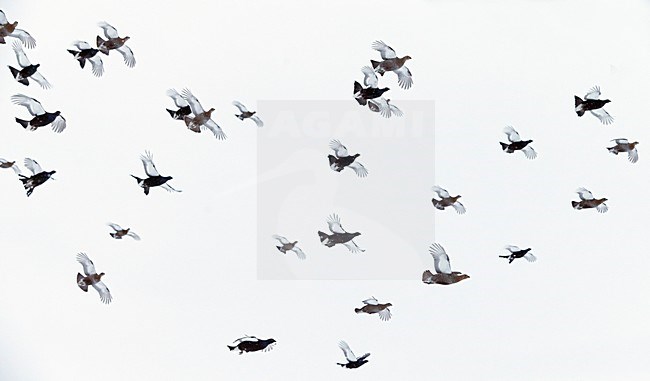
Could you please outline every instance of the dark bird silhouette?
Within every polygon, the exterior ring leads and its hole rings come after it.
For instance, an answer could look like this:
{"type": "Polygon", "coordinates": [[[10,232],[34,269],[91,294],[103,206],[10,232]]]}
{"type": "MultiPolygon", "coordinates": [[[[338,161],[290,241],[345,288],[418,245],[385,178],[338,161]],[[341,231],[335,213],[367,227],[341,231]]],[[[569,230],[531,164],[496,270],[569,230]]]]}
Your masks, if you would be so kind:
{"type": "Polygon", "coordinates": [[[266,352],[272,349],[276,345],[276,340],[271,338],[265,340],[256,338],[255,336],[247,336],[238,339],[233,342],[236,345],[227,345],[231,352],[236,349],[239,350],[239,356],[245,352],[252,352],[261,351],[266,352]]]}
{"type": "Polygon", "coordinates": [[[123,56],[124,62],[128,67],[134,67],[136,62],[132,51],[125,43],[130,39],[129,35],[121,39],[116,29],[112,26],[105,22],[101,22],[97,25],[102,28],[105,36],[107,40],[102,39],[99,35],[96,39],[96,44],[99,51],[108,56],[111,50],[116,50],[123,56]]]}
{"type": "Polygon", "coordinates": [[[306,255],[304,253],[297,245],[298,241],[291,242],[286,238],[282,236],[278,235],[273,235],[272,237],[280,242],[283,246],[276,246],[277,249],[284,254],[285,254],[289,251],[296,253],[297,257],[302,260],[306,259],[306,255]]]}
{"type": "Polygon", "coordinates": [[[331,169],[337,172],[341,172],[346,167],[351,169],[360,177],[366,177],[368,173],[367,169],[360,163],[356,159],[361,155],[359,154],[349,155],[347,148],[338,140],[334,139],[329,142],[330,149],[334,150],[334,155],[328,155],[329,164],[331,169]]]}
{"type": "Polygon", "coordinates": [[[572,201],[572,207],[577,210],[585,209],[594,208],[600,213],[604,213],[608,211],[608,206],[604,202],[608,200],[607,198],[595,199],[592,193],[588,190],[582,187],[575,190],[578,194],[581,201],[572,201]]]}
{"type": "Polygon", "coordinates": [[[104,72],[103,62],[100,56],[96,54],[100,51],[91,47],[91,45],[84,41],[76,41],[72,44],[79,50],[72,50],[68,49],[67,51],[72,54],[74,58],[78,61],[82,70],[85,66],[87,60],[92,64],[92,73],[97,77],[101,77],[104,72]]]}
{"type": "Polygon", "coordinates": [[[499,258],[507,258],[510,264],[516,259],[519,258],[523,258],[530,262],[535,262],[536,258],[533,254],[529,252],[532,248],[523,249],[523,250],[516,246],[512,245],[509,245],[504,248],[511,253],[508,255],[500,255],[499,258]]]}
{"type": "Polygon", "coordinates": [[[612,123],[614,119],[603,108],[606,104],[612,102],[609,100],[600,100],[599,98],[601,94],[599,86],[595,86],[584,96],[584,100],[577,96],[574,96],[575,106],[575,111],[580,118],[587,111],[598,118],[603,124],[608,125],[612,123]]]}
{"type": "Polygon", "coordinates": [[[509,144],[500,142],[500,144],[503,150],[508,153],[513,153],[519,150],[523,152],[526,158],[530,159],[534,159],[537,155],[533,148],[528,145],[533,141],[529,140],[522,141],[517,131],[511,126],[506,126],[503,131],[507,136],[510,142],[509,144]]]}
{"type": "Polygon", "coordinates": [[[256,111],[250,111],[241,103],[237,101],[233,101],[232,104],[236,107],[238,108],[241,113],[240,115],[235,114],[235,116],[239,119],[243,121],[245,119],[249,119],[255,122],[257,126],[258,127],[262,127],[264,125],[261,119],[256,115],[256,111]]]}
{"type": "Polygon", "coordinates": [[[349,251],[353,253],[366,251],[362,249],[352,240],[362,234],[358,232],[351,233],[346,232],[341,225],[339,216],[337,214],[333,214],[328,217],[327,221],[329,229],[333,234],[329,235],[323,232],[319,231],[318,232],[319,237],[322,244],[328,247],[332,247],[338,244],[342,244],[347,247],[349,251]]]}
{"type": "Polygon", "coordinates": [[[26,31],[21,29],[17,29],[18,22],[9,23],[4,12],[0,10],[0,44],[5,44],[6,42],[5,37],[12,37],[17,38],[21,41],[23,45],[30,49],[35,47],[36,43],[33,37],[26,31]]]}
{"type": "Polygon", "coordinates": [[[44,171],[39,164],[34,160],[27,157],[24,161],[24,166],[32,172],[32,176],[28,177],[21,174],[19,174],[19,178],[23,185],[25,190],[28,197],[31,195],[35,188],[41,185],[51,178],[53,179],[52,175],[56,173],[56,171],[44,171]]]}
{"type": "Polygon", "coordinates": [[[635,146],[640,143],[636,141],[631,144],[627,139],[623,139],[619,138],[620,139],[614,139],[610,141],[615,141],[616,145],[612,147],[608,147],[607,150],[611,153],[615,155],[619,153],[628,152],[628,160],[632,163],[636,163],[638,160],[638,152],[635,146]]]}
{"type": "Polygon", "coordinates": [[[429,269],[425,271],[422,276],[422,281],[427,284],[435,284],[448,285],[456,283],[468,278],[471,276],[457,272],[452,272],[451,270],[449,258],[444,248],[439,243],[433,243],[430,248],[429,251],[434,260],[434,267],[437,274],[433,274],[429,269]]]}
{"type": "Polygon", "coordinates": [[[189,116],[192,112],[189,103],[174,89],[169,89],[166,93],[167,96],[171,97],[178,109],[174,110],[166,109],[172,118],[176,120],[184,120],[185,116],[189,116]]]}
{"type": "Polygon", "coordinates": [[[360,314],[360,313],[373,314],[378,314],[379,318],[383,321],[387,321],[391,319],[392,315],[389,308],[393,305],[390,303],[380,304],[375,297],[372,297],[363,301],[364,306],[360,308],[355,308],[355,313],[360,314]]]}
{"type": "Polygon", "coordinates": [[[88,286],[92,286],[99,293],[100,299],[103,303],[108,304],[113,300],[109,290],[101,279],[105,274],[104,272],[97,274],[93,263],[85,253],[79,253],[77,256],[77,261],[82,265],[85,276],[79,273],[77,275],[77,284],[82,291],[87,292],[88,290],[88,286]]]}
{"type": "Polygon", "coordinates": [[[148,176],[145,180],[132,175],[131,176],[136,179],[139,186],[144,189],[145,196],[149,194],[150,188],[159,186],[170,192],[182,192],[177,190],[166,183],[174,177],[168,176],[161,176],[154,165],[152,155],[149,151],[145,151],[145,155],[141,155],[140,157],[144,167],[145,172],[148,176]]]}
{"type": "Polygon", "coordinates": [[[38,70],[40,64],[32,65],[18,42],[14,41],[12,45],[14,51],[21,70],[8,66],[15,80],[23,85],[28,86],[29,84],[29,79],[36,81],[42,88],[47,89],[51,88],[52,86],[42,75],[38,70]]]}
{"type": "Polygon", "coordinates": [[[134,232],[130,231],[130,228],[123,229],[120,225],[113,223],[106,224],[112,228],[115,231],[108,234],[115,239],[122,239],[122,237],[127,236],[131,237],[132,238],[137,241],[139,241],[140,237],[134,232]]]}
{"type": "Polygon", "coordinates": [[[348,345],[345,341],[339,341],[339,347],[343,351],[347,361],[347,363],[337,363],[337,365],[350,369],[358,368],[368,362],[367,358],[370,356],[370,353],[367,353],[357,358],[348,345]]]}
{"type": "Polygon", "coordinates": [[[354,82],[354,88],[353,92],[355,100],[361,105],[364,106],[368,103],[367,100],[380,97],[387,91],[391,89],[387,88],[378,88],[378,79],[374,71],[369,66],[365,66],[361,69],[364,76],[364,85],[368,87],[365,88],[357,81],[354,82]]]}
{"type": "Polygon", "coordinates": [[[406,61],[412,59],[408,55],[401,58],[398,58],[394,50],[382,41],[376,41],[371,45],[372,49],[379,51],[383,60],[384,61],[377,61],[371,60],[371,63],[374,70],[383,76],[385,72],[392,71],[398,76],[398,82],[399,86],[405,89],[409,89],[413,83],[412,76],[410,70],[404,65],[406,61]]]}
{"type": "Polygon", "coordinates": [[[59,110],[53,113],[45,111],[40,102],[35,99],[22,94],[17,94],[11,97],[12,102],[15,104],[26,107],[27,109],[33,117],[30,121],[17,118],[15,118],[16,122],[20,124],[24,128],[30,131],[34,131],[41,127],[46,126],[51,124],[53,132],[60,133],[66,128],[66,121],[59,110]]]}

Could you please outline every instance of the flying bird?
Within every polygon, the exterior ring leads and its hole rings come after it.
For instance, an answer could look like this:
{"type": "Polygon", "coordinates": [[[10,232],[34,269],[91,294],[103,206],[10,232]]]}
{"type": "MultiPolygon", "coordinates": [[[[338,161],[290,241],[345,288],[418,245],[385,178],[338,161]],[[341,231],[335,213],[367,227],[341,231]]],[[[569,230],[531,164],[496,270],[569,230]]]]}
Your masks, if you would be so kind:
{"type": "Polygon", "coordinates": [[[256,111],[250,111],[241,103],[237,101],[233,101],[232,104],[236,107],[238,108],[241,113],[240,115],[235,114],[235,116],[239,119],[243,121],[245,119],[250,119],[256,123],[257,127],[261,127],[264,125],[261,119],[256,115],[256,111]]]}
{"type": "Polygon", "coordinates": [[[531,248],[523,249],[523,250],[516,246],[512,245],[505,246],[505,250],[507,250],[511,253],[508,255],[500,255],[499,258],[507,258],[510,264],[516,259],[519,258],[523,258],[530,262],[535,262],[537,258],[530,252],[531,248]]]}
{"type": "Polygon", "coordinates": [[[366,251],[362,249],[352,240],[362,234],[358,232],[351,233],[346,232],[341,225],[339,216],[337,214],[333,214],[328,217],[327,221],[329,229],[333,234],[329,235],[323,232],[319,231],[318,232],[319,237],[322,244],[328,247],[332,247],[338,244],[342,244],[347,247],[349,251],[353,253],[366,251]]]}
{"type": "Polygon", "coordinates": [[[462,196],[458,195],[453,197],[444,189],[438,186],[433,186],[432,189],[442,200],[438,200],[434,198],[431,200],[435,208],[443,211],[446,207],[451,206],[455,209],[458,214],[465,214],[466,210],[463,204],[457,200],[462,196]]]}
{"type": "Polygon", "coordinates": [[[26,107],[27,109],[33,117],[31,120],[23,120],[15,117],[16,122],[20,124],[24,128],[30,131],[34,131],[41,127],[43,127],[51,124],[52,130],[56,133],[61,133],[66,127],[66,121],[59,110],[53,113],[45,111],[40,102],[35,99],[22,94],[16,94],[11,97],[12,102],[15,104],[26,107]]]}
{"type": "Polygon", "coordinates": [[[574,96],[575,104],[575,111],[580,118],[586,111],[588,111],[599,119],[603,124],[608,125],[612,123],[614,119],[603,108],[606,104],[612,102],[609,100],[603,100],[599,99],[601,94],[599,86],[595,86],[584,96],[584,100],[577,96],[574,96]]]}
{"type": "Polygon", "coordinates": [[[434,260],[434,267],[437,274],[433,274],[430,270],[425,270],[422,276],[422,281],[427,284],[435,284],[448,285],[456,283],[468,278],[471,276],[457,272],[452,272],[451,270],[449,258],[444,248],[439,243],[435,243],[430,246],[429,251],[434,260]]]}
{"type": "Polygon", "coordinates": [[[116,29],[106,22],[101,22],[97,25],[102,28],[105,36],[107,40],[102,39],[99,35],[96,39],[97,48],[104,54],[109,55],[110,50],[117,50],[123,57],[125,64],[129,67],[134,67],[136,62],[132,51],[125,43],[130,39],[129,35],[121,39],[116,29]]]}
{"type": "Polygon", "coordinates": [[[26,158],[24,161],[24,166],[32,172],[32,176],[29,177],[21,174],[19,174],[19,179],[23,184],[24,188],[27,192],[28,197],[31,195],[35,188],[49,180],[56,171],[44,171],[39,164],[39,163],[32,159],[26,158]]]}
{"type": "Polygon", "coordinates": [[[585,209],[594,208],[600,213],[604,213],[608,211],[608,206],[604,202],[608,200],[607,198],[595,199],[592,193],[588,190],[583,187],[576,189],[577,192],[581,201],[572,201],[572,207],[577,210],[585,209]]]}
{"type": "Polygon", "coordinates": [[[41,64],[32,65],[21,46],[18,42],[14,41],[12,45],[14,51],[21,70],[8,66],[15,80],[28,87],[30,78],[38,83],[42,88],[47,89],[51,88],[52,86],[42,75],[41,73],[37,71],[41,64]]]}
{"type": "Polygon", "coordinates": [[[271,338],[267,339],[259,339],[254,336],[250,336],[246,336],[238,339],[233,342],[236,345],[227,345],[231,352],[236,349],[240,350],[239,351],[239,356],[245,352],[252,352],[261,351],[266,352],[272,349],[276,345],[276,340],[271,338]]]}
{"type": "Polygon", "coordinates": [[[15,164],[15,161],[9,161],[5,159],[1,158],[0,159],[0,168],[9,168],[13,169],[14,172],[19,175],[21,172],[20,168],[15,164]]]}
{"type": "Polygon", "coordinates": [[[108,234],[115,239],[122,239],[122,237],[127,236],[131,237],[132,238],[137,241],[139,241],[140,237],[134,232],[130,231],[130,228],[123,229],[120,225],[113,223],[106,224],[112,228],[115,231],[108,234]]]}
{"type": "Polygon", "coordinates": [[[283,246],[276,246],[277,249],[285,255],[288,251],[292,251],[296,254],[298,258],[302,260],[306,259],[306,255],[304,253],[297,245],[298,241],[291,242],[284,237],[279,235],[273,235],[272,237],[280,242],[283,246]]]}
{"type": "Polygon", "coordinates": [[[370,99],[381,97],[384,93],[390,89],[386,87],[384,88],[378,88],[378,79],[373,69],[368,66],[364,66],[361,70],[364,75],[364,85],[368,87],[365,88],[357,81],[354,82],[354,88],[353,92],[355,100],[361,105],[364,106],[369,102],[366,102],[370,99]]]}
{"type": "Polygon", "coordinates": [[[398,58],[394,50],[382,41],[376,41],[370,46],[375,50],[379,51],[383,60],[378,62],[373,60],[370,61],[374,70],[383,76],[385,72],[392,71],[398,76],[398,85],[404,89],[409,89],[413,83],[412,76],[410,70],[404,65],[406,61],[412,59],[408,55],[401,58],[398,58]]]}
{"type": "Polygon", "coordinates": [[[614,155],[618,155],[618,153],[627,152],[628,154],[628,160],[632,163],[636,163],[638,160],[638,152],[635,146],[640,143],[636,141],[631,143],[626,139],[613,139],[616,145],[612,147],[608,147],[607,150],[614,155]]]}
{"type": "Polygon", "coordinates": [[[72,50],[68,49],[67,51],[72,54],[74,58],[78,61],[82,70],[85,66],[87,60],[92,64],[92,73],[97,77],[101,77],[104,72],[103,62],[100,56],[96,54],[100,51],[98,49],[94,49],[91,45],[84,41],[76,41],[72,43],[78,50],[72,50]]]}
{"type": "Polygon", "coordinates": [[[358,177],[366,177],[368,173],[367,169],[360,163],[356,159],[361,155],[359,154],[349,155],[347,148],[338,140],[335,139],[330,141],[329,146],[334,152],[334,155],[328,155],[329,163],[331,169],[337,172],[341,172],[346,167],[351,169],[356,173],[358,177]]]}
{"type": "Polygon", "coordinates": [[[184,118],[192,113],[189,103],[174,89],[169,89],[166,93],[167,96],[171,97],[178,109],[174,111],[175,110],[166,109],[172,118],[176,120],[184,120],[184,118]]]}
{"type": "Polygon", "coordinates": [[[356,357],[350,348],[348,344],[344,341],[340,341],[338,345],[344,353],[345,357],[346,357],[347,363],[338,363],[336,364],[349,369],[357,368],[368,362],[367,358],[370,356],[370,353],[367,353],[359,357],[356,357]]]}
{"type": "Polygon", "coordinates": [[[148,176],[145,180],[132,175],[131,176],[136,179],[139,186],[144,189],[145,196],[149,194],[150,188],[160,186],[170,192],[182,192],[177,190],[166,183],[174,177],[168,176],[161,176],[155,166],[152,155],[149,151],[145,151],[145,155],[141,155],[140,158],[143,164],[145,172],[148,176]]]}
{"type": "Polygon", "coordinates": [[[33,37],[26,31],[21,29],[17,29],[18,22],[9,23],[4,12],[0,9],[0,44],[6,44],[5,37],[11,37],[18,38],[22,43],[26,47],[31,49],[35,47],[36,43],[33,37]]]}
{"type": "Polygon", "coordinates": [[[77,275],[77,283],[80,289],[87,293],[88,289],[88,286],[92,286],[99,293],[100,299],[103,303],[108,304],[113,300],[109,290],[101,279],[105,274],[104,272],[97,274],[93,263],[85,253],[82,252],[77,255],[77,261],[82,265],[85,276],[79,273],[77,275]]]}
{"type": "Polygon", "coordinates": [[[189,89],[184,89],[183,94],[183,98],[188,102],[192,112],[195,116],[194,117],[186,116],[184,118],[186,125],[191,131],[199,133],[206,128],[212,132],[217,139],[221,140],[225,140],[227,137],[219,125],[211,119],[211,114],[216,110],[212,108],[207,111],[204,110],[197,98],[193,95],[189,89]]]}
{"type": "Polygon", "coordinates": [[[355,313],[378,314],[381,321],[387,321],[391,319],[392,315],[389,308],[393,305],[390,303],[380,304],[375,297],[372,297],[363,301],[364,306],[360,308],[355,308],[355,313]]]}
{"type": "Polygon", "coordinates": [[[525,157],[529,159],[535,159],[537,156],[535,150],[528,145],[533,142],[530,140],[521,140],[521,139],[517,131],[511,126],[506,126],[503,131],[507,136],[510,142],[509,144],[500,142],[500,144],[503,150],[508,153],[513,153],[519,150],[524,153],[525,157]]]}
{"type": "Polygon", "coordinates": [[[380,113],[383,117],[388,118],[394,115],[398,117],[403,116],[403,112],[397,107],[390,103],[391,99],[386,99],[382,97],[372,99],[368,100],[368,106],[371,111],[380,113]]]}

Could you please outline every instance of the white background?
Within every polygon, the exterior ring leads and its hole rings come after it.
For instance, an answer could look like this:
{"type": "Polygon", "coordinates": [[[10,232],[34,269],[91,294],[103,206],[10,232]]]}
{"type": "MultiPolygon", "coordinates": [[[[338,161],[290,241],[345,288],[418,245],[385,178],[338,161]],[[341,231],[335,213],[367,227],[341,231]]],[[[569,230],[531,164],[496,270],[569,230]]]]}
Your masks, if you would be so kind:
{"type": "MultiPolygon", "coordinates": [[[[644,1],[275,1],[271,2],[35,1],[0,3],[10,21],[16,20],[37,39],[37,49],[25,51],[55,88],[47,91],[13,82],[8,69],[0,78],[0,156],[11,160],[36,159],[46,170],[57,169],[57,179],[40,186],[29,199],[11,170],[0,171],[0,380],[242,380],[424,379],[467,380],[643,380],[650,371],[646,358],[649,331],[647,204],[648,172],[647,86],[650,73],[648,3],[644,1]],[[262,100],[351,100],[351,86],[368,60],[379,57],[369,46],[375,39],[383,39],[401,55],[410,54],[414,85],[409,91],[398,90],[394,74],[383,78],[395,101],[434,100],[436,105],[435,177],[423,171],[422,200],[408,199],[394,202],[420,202],[435,218],[435,238],[431,226],[413,226],[423,233],[418,243],[424,262],[430,242],[441,242],[451,257],[452,268],[470,274],[470,279],[449,287],[422,284],[418,267],[412,281],[257,281],[256,126],[234,119],[234,98],[253,108],[262,100]],[[104,58],[107,73],[99,80],[81,68],[65,50],[74,39],[93,42],[103,19],[128,36],[138,64],[128,69],[116,53],[104,58]],[[173,105],[164,90],[188,86],[206,107],[216,107],[214,118],[230,137],[223,143],[206,134],[192,134],[163,110],[173,105]],[[50,111],[61,109],[69,127],[59,136],[49,130],[25,131],[12,119],[29,115],[8,99],[16,92],[34,96],[50,111]],[[114,294],[114,303],[103,306],[94,290],[82,293],[73,281],[81,267],[74,259],[78,251],[86,251],[114,294]],[[138,155],[150,148],[161,174],[175,176],[169,184],[184,191],[175,195],[156,188],[146,198],[130,176],[144,173],[138,155]],[[578,119],[573,110],[573,97],[599,84],[616,123],[606,127],[590,114],[578,119]],[[540,155],[533,161],[499,150],[506,124],[512,124],[540,155]],[[244,334],[275,338],[279,343],[272,352],[235,355],[225,345],[244,334]],[[572,210],[570,204],[581,185],[610,200],[608,214],[572,210]],[[462,196],[468,214],[434,210],[430,203],[434,183],[462,196]],[[392,321],[382,323],[376,316],[354,315],[353,309],[371,295],[394,304],[392,321]],[[635,165],[604,150],[613,137],[639,140],[640,161],[635,165]],[[344,338],[358,355],[371,351],[370,363],[354,371],[335,366],[344,358],[336,343],[344,338]],[[506,243],[532,248],[539,260],[533,264],[519,260],[510,265],[498,256],[506,243]],[[135,229],[143,241],[109,239],[108,220],[135,229]]],[[[0,48],[3,64],[16,64],[10,42],[0,48]]],[[[342,215],[344,226],[362,230],[342,215]]],[[[408,215],[395,223],[409,224],[408,215]]],[[[346,143],[355,151],[361,143],[346,143]]]]}

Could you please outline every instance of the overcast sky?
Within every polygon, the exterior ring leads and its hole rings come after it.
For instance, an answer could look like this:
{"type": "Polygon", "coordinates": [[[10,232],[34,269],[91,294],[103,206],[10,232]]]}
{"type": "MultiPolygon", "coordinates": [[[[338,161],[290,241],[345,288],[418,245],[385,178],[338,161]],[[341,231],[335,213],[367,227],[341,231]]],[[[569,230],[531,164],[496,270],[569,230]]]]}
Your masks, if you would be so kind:
{"type": "MultiPolygon", "coordinates": [[[[650,371],[646,356],[650,330],[648,233],[648,115],[650,8],[647,1],[327,1],[80,1],[0,1],[0,9],[36,38],[37,48],[24,51],[54,88],[26,87],[12,80],[8,68],[0,78],[0,157],[20,162],[32,157],[58,178],[37,188],[29,198],[11,170],[0,169],[2,228],[0,232],[0,380],[240,380],[425,380],[645,380],[650,371]],[[364,79],[359,68],[380,57],[369,45],[378,38],[411,58],[414,87],[403,91],[391,72],[379,79],[405,117],[384,119],[352,100],[352,82],[364,79]],[[100,20],[114,25],[135,53],[136,67],[128,68],[116,52],[104,57],[105,75],[97,79],[66,52],[73,40],[94,42],[100,20]],[[191,132],[164,111],[174,105],[164,91],[189,87],[229,137],[224,141],[191,132]],[[61,110],[69,127],[59,135],[46,128],[30,133],[15,123],[14,117],[28,119],[27,109],[12,104],[9,96],[20,93],[39,99],[47,111],[61,110]],[[445,246],[453,268],[472,277],[452,286],[422,285],[421,272],[434,266],[426,248],[435,241],[445,246]],[[327,231],[326,218],[338,212],[346,229],[363,233],[355,241],[367,252],[352,254],[343,247],[326,248],[318,242],[317,230],[327,231]],[[103,305],[94,289],[84,294],[75,283],[78,251],[91,257],[115,299],[103,305]],[[573,110],[573,95],[581,96],[598,84],[615,123],[606,127],[590,114],[578,118],[573,110]],[[370,171],[361,179],[348,169],[336,174],[327,167],[328,142],[339,138],[370,171]],[[144,176],[139,154],[151,150],[157,168],[181,194],[154,188],[147,197],[129,175],[144,176]],[[500,151],[505,125],[512,125],[538,152],[537,160],[500,151]],[[278,340],[272,352],[238,355],[225,346],[245,334],[278,340]],[[435,210],[431,203],[433,184],[461,195],[467,214],[435,210]],[[608,213],[570,208],[579,186],[608,199],[608,213]],[[353,312],[370,295],[393,304],[391,321],[353,312]],[[639,141],[639,163],[633,164],[605,149],[615,137],[639,141]],[[369,363],[352,371],[334,365],[345,360],[336,343],[343,338],[357,355],[370,352],[369,363]],[[277,251],[272,233],[299,241],[308,258],[304,261],[277,251]],[[506,244],[530,247],[539,260],[533,263],[500,259],[506,244]],[[258,112],[266,124],[260,131],[252,121],[238,121],[231,102],[236,99],[258,112]],[[130,227],[143,238],[139,241],[110,239],[107,221],[130,227]]],[[[10,38],[0,49],[3,65],[16,66],[10,38]]]]}

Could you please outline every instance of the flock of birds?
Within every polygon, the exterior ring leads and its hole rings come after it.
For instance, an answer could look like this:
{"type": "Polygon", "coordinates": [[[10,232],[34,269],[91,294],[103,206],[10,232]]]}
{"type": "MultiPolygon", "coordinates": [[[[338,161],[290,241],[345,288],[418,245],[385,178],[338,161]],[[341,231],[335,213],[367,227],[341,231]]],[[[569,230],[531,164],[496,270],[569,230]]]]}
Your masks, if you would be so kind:
{"type": "MultiPolygon", "coordinates": [[[[383,96],[390,88],[379,88],[378,74],[383,77],[388,71],[396,74],[399,86],[403,89],[411,89],[413,82],[411,72],[405,65],[411,56],[398,57],[395,51],[382,41],[375,41],[370,47],[380,53],[381,61],[370,60],[370,66],[364,66],[361,70],[364,75],[363,86],[355,80],[353,96],[360,105],[387,118],[403,116],[403,112],[383,96]]],[[[100,54],[107,56],[114,50],[121,54],[127,67],[134,67],[136,62],[133,52],[126,44],[130,37],[120,37],[116,28],[102,21],[99,26],[103,30],[105,38],[97,36],[95,48],[83,40],[71,43],[77,50],[68,50],[83,70],[89,61],[94,75],[100,78],[104,72],[104,63],[100,54]]],[[[27,31],[17,28],[18,22],[9,23],[4,13],[0,9],[0,44],[5,44],[9,37],[17,39],[12,45],[19,68],[9,66],[10,73],[18,83],[28,86],[32,80],[45,89],[53,88],[40,71],[40,64],[32,64],[21,46],[31,49],[36,48],[36,41],[27,31]]],[[[220,141],[228,138],[223,130],[212,118],[213,108],[205,109],[195,95],[187,88],[180,93],[172,88],[165,93],[174,101],[176,109],[166,109],[172,119],[183,121],[189,131],[199,133],[208,130],[220,141]]],[[[14,104],[25,107],[32,119],[15,119],[25,130],[32,131],[49,125],[56,134],[66,130],[66,121],[60,111],[48,112],[38,100],[23,94],[14,94],[10,99],[14,104]]],[[[427,284],[451,285],[471,277],[461,272],[452,271],[449,256],[441,244],[433,243],[428,249],[434,261],[434,272],[427,270],[422,273],[422,282],[427,284]]],[[[333,213],[326,220],[330,234],[318,230],[319,241],[326,247],[344,246],[352,253],[365,252],[355,241],[362,233],[345,231],[338,215],[333,213]]],[[[17,174],[29,197],[37,187],[54,178],[55,170],[45,171],[35,159],[25,158],[23,163],[31,174],[25,175],[15,162],[0,158],[0,168],[11,169],[17,174]]],[[[91,285],[98,293],[102,302],[107,304],[112,301],[110,290],[102,280],[105,273],[98,273],[92,260],[84,253],[79,253],[76,257],[84,272],[77,274],[77,286],[86,293],[91,285]]],[[[368,176],[368,169],[358,161],[359,153],[351,154],[339,140],[333,138],[328,145],[334,154],[328,154],[329,168],[338,173],[347,168],[361,178],[368,176]]],[[[132,176],[146,196],[153,187],[160,187],[170,192],[181,192],[168,183],[174,177],[161,175],[153,161],[153,156],[148,150],[140,157],[146,177],[132,176]]],[[[613,124],[613,119],[603,108],[611,100],[600,100],[600,87],[595,86],[582,98],[575,96],[575,112],[580,117],[589,112],[605,125],[613,124]]],[[[535,159],[538,155],[531,145],[532,140],[522,140],[518,132],[511,126],[506,126],[503,131],[506,135],[508,143],[500,142],[501,149],[510,155],[520,150],[527,159],[535,159]]],[[[246,335],[227,347],[240,353],[270,350],[276,344],[275,340],[246,335]]],[[[438,198],[431,199],[434,209],[443,210],[451,206],[459,215],[466,212],[465,206],[459,201],[460,195],[453,196],[439,185],[431,188],[438,198]]],[[[597,198],[586,188],[580,187],[577,191],[580,200],[570,202],[575,210],[595,208],[601,214],[607,212],[606,198],[597,198]]],[[[390,303],[380,303],[374,296],[362,301],[363,306],[354,309],[357,314],[376,314],[383,322],[391,319],[390,303]]],[[[612,154],[626,153],[631,164],[638,161],[637,142],[617,137],[614,146],[605,148],[612,154]]],[[[369,352],[357,357],[344,340],[338,343],[348,362],[337,364],[350,369],[360,367],[368,362],[369,352]]],[[[307,256],[297,245],[299,241],[292,241],[281,235],[272,235],[281,244],[275,248],[283,254],[293,253],[303,261],[307,256]]],[[[512,244],[503,248],[509,253],[498,256],[511,263],[519,257],[533,263],[536,259],[529,248],[522,249],[512,244]]],[[[265,126],[255,111],[249,111],[240,101],[231,102],[240,112],[234,115],[242,121],[249,119],[259,127],[265,126]]],[[[108,223],[112,231],[108,234],[114,239],[130,238],[140,240],[136,233],[115,223],[108,223]]]]}

